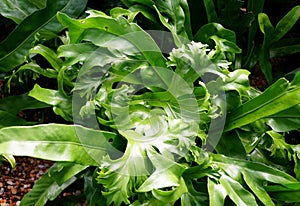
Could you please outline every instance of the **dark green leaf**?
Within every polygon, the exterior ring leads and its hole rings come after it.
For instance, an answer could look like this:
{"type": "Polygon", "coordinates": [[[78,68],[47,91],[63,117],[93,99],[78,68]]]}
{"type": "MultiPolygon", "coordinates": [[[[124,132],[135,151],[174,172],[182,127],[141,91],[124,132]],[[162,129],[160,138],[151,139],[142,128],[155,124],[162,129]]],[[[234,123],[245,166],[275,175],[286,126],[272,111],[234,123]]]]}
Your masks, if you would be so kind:
{"type": "Polygon", "coordinates": [[[218,22],[218,19],[214,4],[214,2],[210,0],[205,0],[203,1],[206,9],[207,18],[209,23],[216,22],[218,22]]]}
{"type": "Polygon", "coordinates": [[[50,178],[48,173],[45,173],[34,185],[34,186],[30,191],[30,192],[25,195],[22,200],[20,204],[20,206],[42,206],[46,204],[48,200],[54,200],[65,188],[69,186],[77,180],[77,178],[76,177],[72,177],[61,185],[59,186],[51,177],[50,178]]]}
{"type": "Polygon", "coordinates": [[[272,36],[275,30],[269,19],[269,18],[266,14],[262,13],[261,12],[258,16],[258,20],[260,29],[261,31],[264,35],[264,39],[263,44],[259,53],[260,67],[266,78],[269,83],[272,83],[273,79],[272,76],[272,69],[270,61],[270,55],[269,51],[272,39],[272,36]]]}
{"type": "Polygon", "coordinates": [[[0,128],[11,126],[18,125],[26,125],[28,124],[25,120],[10,113],[5,111],[0,110],[0,128]]]}
{"type": "Polygon", "coordinates": [[[217,11],[219,19],[218,18],[218,23],[222,24],[225,27],[233,30],[237,33],[242,34],[249,28],[253,20],[254,15],[249,11],[244,12],[242,10],[245,6],[243,1],[235,0],[218,0],[217,3],[217,11]]]}
{"type": "Polygon", "coordinates": [[[48,175],[60,186],[65,182],[66,182],[74,176],[88,167],[89,166],[70,163],[65,163],[59,162],[55,164],[48,170],[48,175]]]}
{"type": "Polygon", "coordinates": [[[95,177],[94,175],[86,175],[84,178],[84,190],[86,195],[86,199],[88,200],[90,206],[106,206],[106,199],[102,196],[100,188],[101,186],[96,182],[95,177]]]}
{"type": "MultiPolygon", "coordinates": [[[[240,139],[235,131],[229,131],[231,132],[227,132],[223,133],[220,139],[215,148],[216,149],[218,153],[223,154],[230,157],[238,157],[242,158],[246,157],[246,152],[244,147],[240,139]]],[[[209,137],[208,142],[210,142],[210,138],[209,137]]],[[[216,143],[213,143],[213,147],[214,145],[216,143]]]]}
{"type": "Polygon", "coordinates": [[[279,57],[288,55],[296,53],[300,53],[300,38],[286,38],[288,39],[283,39],[273,43],[270,49],[270,57],[279,57]]]}
{"type": "Polygon", "coordinates": [[[278,23],[275,28],[274,34],[272,36],[272,42],[276,42],[282,38],[295,24],[298,20],[300,16],[300,7],[299,5],[295,7],[284,16],[278,23]]]}
{"type": "Polygon", "coordinates": [[[248,1],[247,2],[247,12],[252,13],[253,15],[253,20],[249,28],[247,44],[247,46],[246,65],[250,65],[250,62],[252,58],[255,58],[251,55],[253,55],[253,51],[256,43],[255,40],[257,34],[257,30],[259,26],[258,23],[258,14],[262,12],[263,10],[264,5],[265,1],[263,0],[250,0],[248,1]]]}
{"type": "Polygon", "coordinates": [[[34,40],[34,37],[38,32],[43,30],[50,31],[57,33],[64,28],[57,22],[56,18],[56,14],[58,11],[67,13],[71,16],[78,16],[83,10],[85,8],[86,0],[59,0],[61,1],[53,0],[47,0],[47,7],[34,13],[24,20],[18,26],[4,41],[0,43],[0,71],[5,72],[9,71],[13,69],[24,62],[24,57],[28,51],[31,47],[34,40]]]}
{"type": "Polygon", "coordinates": [[[42,0],[38,2],[36,1],[16,0],[4,0],[0,1],[0,11],[1,15],[7,18],[9,18],[16,22],[18,24],[28,16],[32,14],[34,12],[45,7],[46,5],[46,0],[42,0]]]}
{"type": "Polygon", "coordinates": [[[265,187],[266,191],[270,194],[270,196],[278,200],[280,200],[286,202],[300,202],[300,183],[293,183],[289,184],[279,185],[269,186],[265,187]]]}
{"type": "Polygon", "coordinates": [[[36,109],[48,107],[50,106],[37,100],[27,95],[29,94],[25,93],[25,94],[12,96],[7,97],[0,100],[0,109],[8,112],[15,115],[19,113],[20,111],[30,109],[36,109]],[[14,105],[13,107],[10,105],[14,105]]]}

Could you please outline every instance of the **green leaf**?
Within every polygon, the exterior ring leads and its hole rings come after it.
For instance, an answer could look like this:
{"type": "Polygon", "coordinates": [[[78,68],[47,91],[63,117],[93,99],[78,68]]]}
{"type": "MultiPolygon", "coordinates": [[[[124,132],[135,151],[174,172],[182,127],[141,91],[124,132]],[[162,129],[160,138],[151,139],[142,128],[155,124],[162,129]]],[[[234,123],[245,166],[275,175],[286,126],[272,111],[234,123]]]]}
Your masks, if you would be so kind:
{"type": "Polygon", "coordinates": [[[177,49],[174,49],[170,54],[168,65],[171,66],[176,66],[175,72],[179,74],[185,81],[191,85],[193,83],[198,79],[202,77],[206,73],[210,73],[215,74],[223,78],[229,73],[227,69],[230,63],[225,60],[219,58],[214,56],[217,52],[216,50],[211,50],[211,55],[207,54],[208,46],[199,42],[193,42],[177,49]]]}
{"type": "Polygon", "coordinates": [[[265,1],[263,0],[251,0],[247,1],[247,12],[252,13],[253,17],[253,20],[249,28],[248,35],[247,44],[247,48],[246,59],[244,65],[246,65],[246,68],[252,68],[252,62],[255,62],[256,64],[256,58],[254,52],[255,46],[256,48],[256,44],[255,40],[257,36],[257,31],[259,26],[258,21],[258,14],[262,12],[263,10],[264,5],[265,1]]]}
{"type": "MultiPolygon", "coordinates": [[[[179,186],[180,176],[184,170],[184,167],[174,161],[175,158],[185,155],[197,130],[192,123],[185,123],[182,119],[165,118],[165,112],[161,109],[155,109],[148,111],[137,109],[132,115],[131,121],[128,122],[123,115],[121,120],[127,124],[118,124],[119,132],[127,141],[127,145],[124,154],[121,158],[114,160],[108,158],[104,159],[98,179],[99,183],[104,185],[104,189],[103,194],[107,199],[108,204],[114,203],[115,205],[119,205],[123,202],[129,204],[129,198],[138,190],[142,192],[174,186],[179,186]]],[[[124,104],[125,101],[118,95],[120,101],[124,104]]],[[[124,95],[124,91],[121,93],[124,95]]]]}
{"type": "Polygon", "coordinates": [[[236,43],[236,34],[232,31],[223,27],[221,24],[215,23],[210,23],[201,27],[196,34],[194,38],[194,40],[197,40],[204,43],[209,43],[208,40],[211,39],[212,36],[216,36],[229,42],[236,43]]]}
{"type": "Polygon", "coordinates": [[[71,43],[77,43],[81,41],[81,36],[85,30],[90,29],[98,29],[109,34],[113,34],[117,38],[125,39],[134,45],[144,56],[148,60],[151,65],[156,66],[165,66],[165,59],[161,53],[159,48],[149,34],[142,30],[138,25],[134,23],[130,23],[122,17],[115,19],[95,11],[89,11],[90,16],[83,20],[78,20],[72,19],[65,14],[59,12],[57,16],[61,23],[69,28],[69,32],[71,43]]]}
{"type": "Polygon", "coordinates": [[[114,138],[115,134],[107,132],[88,129],[80,126],[55,124],[44,124],[46,125],[26,126],[20,126],[8,127],[0,129],[0,133],[1,137],[0,142],[0,153],[10,154],[17,156],[28,156],[56,161],[61,161],[72,162],[84,165],[93,165],[98,166],[103,156],[110,152],[116,152],[106,140],[106,138],[114,138]]]}
{"type": "Polygon", "coordinates": [[[181,177],[179,180],[179,184],[177,187],[173,187],[171,190],[163,190],[153,189],[152,192],[153,196],[158,200],[162,201],[162,202],[174,205],[177,200],[180,199],[181,196],[187,192],[187,190],[184,179],[181,177]]]}
{"type": "Polygon", "coordinates": [[[206,9],[207,18],[209,23],[216,22],[218,21],[218,17],[215,9],[214,2],[209,0],[204,0],[203,3],[204,1],[204,5],[206,9]]]}
{"type": "MultiPolygon", "coordinates": [[[[274,205],[272,198],[277,199],[275,195],[269,196],[267,188],[276,185],[299,185],[299,182],[292,176],[284,172],[269,166],[256,162],[240,159],[227,157],[223,155],[210,153],[211,158],[209,164],[211,168],[208,170],[202,167],[194,167],[193,172],[195,175],[191,178],[200,178],[204,176],[209,176],[207,189],[208,189],[211,205],[223,205],[227,195],[236,205],[257,205],[257,200],[259,200],[266,205],[274,205]],[[254,198],[255,195],[257,199],[254,198]]],[[[295,187],[293,192],[297,192],[295,187]]],[[[186,171],[192,170],[190,168],[186,171]]],[[[187,176],[191,176],[192,173],[187,176]]]]}
{"type": "Polygon", "coordinates": [[[279,132],[286,132],[300,128],[300,105],[296,105],[296,106],[270,116],[270,117],[267,118],[267,123],[274,131],[279,132]]]}
{"type": "Polygon", "coordinates": [[[8,112],[11,114],[15,115],[19,113],[20,111],[30,109],[36,109],[49,107],[50,106],[37,100],[29,96],[28,97],[28,93],[24,93],[26,94],[10,96],[2,99],[0,99],[0,109],[8,112]],[[14,105],[13,107],[10,105],[14,105]]]}
{"type": "Polygon", "coordinates": [[[74,176],[88,167],[87,165],[81,165],[79,164],[69,163],[58,162],[52,166],[48,171],[48,175],[60,186],[65,182],[72,178],[74,176]]]}
{"type": "Polygon", "coordinates": [[[53,78],[57,78],[58,74],[58,72],[53,69],[47,69],[41,68],[38,64],[31,62],[19,67],[19,69],[10,76],[8,80],[8,83],[10,83],[13,78],[18,74],[19,81],[22,81],[23,73],[25,77],[26,75],[26,71],[32,71],[34,74],[39,75],[43,75],[44,77],[53,78]]]}
{"type": "Polygon", "coordinates": [[[234,32],[228,29],[225,29],[221,24],[215,23],[210,23],[201,27],[197,32],[194,37],[194,40],[197,41],[211,45],[211,47],[215,46],[218,53],[214,55],[217,56],[221,59],[225,59],[227,57],[230,61],[234,61],[234,57],[236,53],[241,53],[241,49],[236,45],[236,36],[234,32]],[[212,45],[212,40],[214,41],[215,45],[212,45]]]}
{"type": "Polygon", "coordinates": [[[154,3],[153,0],[122,0],[123,3],[128,7],[129,7],[135,4],[140,4],[144,6],[152,7],[154,3]]]}
{"type": "Polygon", "coordinates": [[[94,175],[85,175],[84,178],[84,192],[88,201],[90,206],[106,206],[106,200],[101,193],[101,187],[98,183],[97,185],[95,174],[96,176],[96,172],[94,172],[94,175]]]}
{"type": "Polygon", "coordinates": [[[5,160],[9,162],[12,168],[15,168],[16,164],[16,161],[14,157],[13,156],[13,155],[6,154],[2,154],[2,155],[5,159],[5,160]]]}
{"type": "MultiPolygon", "coordinates": [[[[188,190],[188,192],[185,192],[181,197],[181,205],[184,206],[191,206],[204,205],[208,205],[208,200],[207,191],[204,191],[200,192],[195,189],[196,186],[193,184],[192,180],[188,179],[187,180],[184,176],[186,186],[188,190]]],[[[190,176],[186,177],[189,178],[189,177],[190,176]]]]}
{"type": "Polygon", "coordinates": [[[269,19],[269,18],[266,14],[262,13],[261,12],[258,16],[258,20],[260,29],[264,36],[263,44],[259,53],[260,67],[266,78],[269,83],[272,83],[273,79],[272,74],[272,69],[270,61],[270,52],[269,54],[270,47],[272,40],[272,36],[275,30],[269,19]]]}
{"type": "Polygon", "coordinates": [[[288,55],[298,53],[300,52],[300,38],[286,38],[273,43],[270,49],[270,57],[279,57],[288,55]]]}
{"type": "Polygon", "coordinates": [[[0,128],[11,126],[18,125],[27,125],[27,124],[26,120],[25,120],[10,113],[5,111],[0,110],[0,128]]]}
{"type": "Polygon", "coordinates": [[[250,204],[254,206],[258,205],[256,201],[254,196],[248,191],[238,182],[225,175],[224,175],[219,179],[220,183],[230,198],[236,205],[243,206],[247,206],[250,204]]]}
{"type": "Polygon", "coordinates": [[[275,205],[270,197],[263,187],[261,186],[262,184],[258,182],[257,181],[255,177],[245,171],[242,172],[243,176],[243,177],[246,183],[250,188],[252,191],[259,199],[264,205],[272,206],[276,206],[275,205]]]}
{"type": "Polygon", "coordinates": [[[143,182],[143,183],[138,189],[139,192],[146,192],[150,191],[154,189],[159,189],[163,188],[180,186],[181,176],[184,171],[184,169],[181,165],[169,160],[158,154],[148,154],[150,159],[152,163],[155,167],[156,168],[154,173],[150,175],[150,177],[143,182]]]}
{"type": "Polygon", "coordinates": [[[82,34],[82,38],[83,40],[91,42],[96,45],[100,47],[104,47],[108,49],[110,52],[116,56],[119,56],[119,58],[124,58],[124,55],[132,56],[136,59],[138,59],[140,53],[136,46],[121,36],[119,37],[113,34],[108,33],[101,30],[92,29],[88,29],[82,34]]]}
{"type": "Polygon", "coordinates": [[[188,4],[186,0],[170,0],[164,1],[158,0],[153,2],[155,2],[154,8],[155,8],[161,22],[164,26],[170,30],[174,38],[175,44],[179,47],[186,43],[188,39],[191,39],[190,14],[188,4]]]}
{"type": "Polygon", "coordinates": [[[270,196],[278,200],[280,200],[288,203],[291,202],[291,203],[298,202],[299,204],[300,200],[300,183],[298,182],[299,183],[294,183],[281,185],[267,186],[265,187],[266,191],[270,194],[270,196]]]}
{"type": "Polygon", "coordinates": [[[263,92],[263,93],[240,106],[234,111],[228,115],[226,120],[225,131],[227,131],[246,125],[255,121],[275,114],[295,106],[300,103],[300,85],[299,81],[300,73],[298,73],[293,82],[289,83],[288,81],[283,78],[280,79],[263,92]]]}
{"type": "Polygon", "coordinates": [[[272,36],[272,42],[276,42],[282,38],[295,24],[298,20],[300,16],[300,5],[296,6],[283,17],[278,23],[275,28],[274,32],[272,36]]]}
{"type": "Polygon", "coordinates": [[[77,179],[76,177],[72,177],[61,185],[58,185],[51,177],[50,178],[48,173],[45,173],[34,185],[30,192],[25,195],[22,200],[20,204],[20,206],[42,206],[46,204],[48,200],[53,200],[66,188],[76,181],[77,179]]]}
{"type": "Polygon", "coordinates": [[[258,180],[263,182],[268,181],[274,183],[281,184],[294,183],[298,181],[295,178],[288,174],[284,172],[274,168],[270,166],[265,165],[261,163],[248,161],[246,160],[238,159],[227,157],[223,155],[217,154],[210,154],[213,158],[213,162],[217,164],[220,168],[230,176],[235,179],[241,180],[239,179],[243,178],[241,176],[241,172],[243,171],[247,171],[250,175],[254,177],[258,180]]]}
{"type": "MultiPolygon", "coordinates": [[[[224,132],[221,137],[219,141],[215,147],[214,143],[215,145],[214,141],[212,144],[218,152],[218,153],[223,154],[230,157],[236,157],[245,158],[246,156],[246,152],[244,147],[240,139],[235,131],[232,131],[228,132],[224,132]]],[[[208,139],[208,142],[210,142],[210,139],[208,139]]]]}
{"type": "Polygon", "coordinates": [[[267,81],[270,85],[273,81],[272,66],[270,62],[270,58],[269,47],[265,44],[264,43],[259,53],[259,56],[260,68],[266,78],[267,81]]]}
{"type": "Polygon", "coordinates": [[[67,13],[71,16],[78,16],[83,10],[85,8],[86,0],[63,0],[59,1],[55,0],[48,0],[45,8],[34,13],[20,23],[17,27],[4,41],[0,43],[0,71],[7,72],[13,69],[18,66],[24,62],[24,58],[28,51],[32,46],[32,42],[34,41],[34,37],[38,32],[43,31],[49,31],[57,33],[63,29],[62,25],[59,24],[56,19],[56,14],[58,11],[67,13]]]}
{"type": "Polygon", "coordinates": [[[144,16],[157,24],[163,24],[172,34],[178,46],[182,46],[182,42],[192,38],[192,37],[189,6],[188,1],[184,0],[169,0],[165,1],[159,0],[144,1],[136,0],[126,1],[124,0],[125,5],[129,7],[130,10],[136,11],[138,8],[144,16]],[[156,20],[157,16],[152,14],[157,13],[160,21],[156,20]]]}
{"type": "Polygon", "coordinates": [[[72,121],[72,100],[70,97],[66,97],[64,93],[63,95],[60,91],[42,88],[38,85],[36,84],[33,89],[29,92],[29,96],[30,96],[40,101],[50,105],[53,106],[53,111],[58,115],[62,116],[65,120],[70,121],[72,121]]]}
{"type": "Polygon", "coordinates": [[[36,11],[45,7],[46,5],[46,0],[38,1],[40,2],[35,1],[17,0],[2,0],[4,1],[0,1],[0,11],[1,15],[7,18],[9,18],[11,19],[18,24],[28,16],[35,12],[36,11]]]}
{"type": "Polygon", "coordinates": [[[114,8],[110,10],[110,15],[114,18],[116,18],[120,16],[128,16],[128,18],[129,22],[133,22],[137,14],[139,14],[141,11],[134,9],[129,9],[129,10],[121,8],[122,7],[114,7],[114,8]]]}
{"type": "Polygon", "coordinates": [[[39,54],[44,57],[51,66],[57,71],[59,71],[61,69],[62,65],[62,60],[58,58],[55,52],[49,48],[43,45],[37,45],[29,50],[29,54],[39,54]]]}
{"type": "Polygon", "coordinates": [[[238,92],[240,96],[241,96],[245,95],[246,91],[248,91],[250,88],[249,80],[248,77],[250,73],[249,71],[241,69],[237,69],[239,70],[234,70],[234,71],[229,73],[225,80],[223,88],[226,91],[230,91],[234,90],[238,92]]]}
{"type": "Polygon", "coordinates": [[[64,57],[68,59],[63,63],[65,67],[66,66],[73,65],[79,62],[87,60],[98,48],[98,47],[92,44],[88,43],[82,43],[78,44],[75,44],[63,45],[59,47],[57,51],[58,55],[59,58],[64,57]]]}
{"type": "Polygon", "coordinates": [[[217,184],[214,182],[209,178],[208,179],[208,187],[209,201],[209,205],[212,206],[223,206],[225,201],[226,196],[227,196],[226,192],[224,188],[221,184],[217,184]]]}

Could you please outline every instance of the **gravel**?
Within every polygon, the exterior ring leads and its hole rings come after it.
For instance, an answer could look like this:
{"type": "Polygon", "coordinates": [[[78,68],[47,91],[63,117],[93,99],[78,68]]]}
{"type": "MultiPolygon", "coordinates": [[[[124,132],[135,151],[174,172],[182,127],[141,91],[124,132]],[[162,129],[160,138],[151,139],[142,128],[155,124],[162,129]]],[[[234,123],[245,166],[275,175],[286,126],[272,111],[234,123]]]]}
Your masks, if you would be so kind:
{"type": "Polygon", "coordinates": [[[23,196],[30,191],[34,184],[53,164],[53,162],[45,160],[36,159],[27,157],[16,157],[16,162],[17,162],[16,166],[13,170],[9,163],[5,162],[1,165],[0,176],[0,206],[13,206],[18,205],[23,196]]]}

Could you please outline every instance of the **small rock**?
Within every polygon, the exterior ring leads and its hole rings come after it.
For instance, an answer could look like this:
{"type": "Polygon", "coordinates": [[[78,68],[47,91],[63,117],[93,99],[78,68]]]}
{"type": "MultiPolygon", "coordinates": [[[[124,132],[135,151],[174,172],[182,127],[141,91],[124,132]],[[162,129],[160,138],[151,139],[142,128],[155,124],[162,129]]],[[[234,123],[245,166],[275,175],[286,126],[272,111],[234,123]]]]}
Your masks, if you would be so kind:
{"type": "Polygon", "coordinates": [[[16,193],[17,195],[17,189],[13,188],[12,187],[11,193],[15,195],[16,193]]]}
{"type": "Polygon", "coordinates": [[[15,184],[11,181],[13,180],[8,180],[7,183],[9,185],[13,185],[15,184]]]}

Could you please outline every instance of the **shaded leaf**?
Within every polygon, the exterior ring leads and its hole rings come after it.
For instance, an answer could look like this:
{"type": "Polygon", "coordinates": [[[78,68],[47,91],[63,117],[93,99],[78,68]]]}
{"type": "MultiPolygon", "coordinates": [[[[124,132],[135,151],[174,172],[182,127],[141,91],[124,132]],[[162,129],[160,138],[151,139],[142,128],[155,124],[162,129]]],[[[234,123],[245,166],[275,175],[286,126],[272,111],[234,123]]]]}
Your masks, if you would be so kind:
{"type": "Polygon", "coordinates": [[[11,126],[18,125],[25,125],[29,124],[25,120],[10,113],[5,111],[0,110],[0,128],[11,126]]]}
{"type": "Polygon", "coordinates": [[[0,11],[1,15],[7,18],[9,18],[11,19],[18,24],[28,16],[32,14],[34,12],[45,7],[46,5],[46,0],[38,1],[15,0],[14,0],[4,0],[0,1],[0,11]]]}
{"type": "Polygon", "coordinates": [[[274,33],[272,36],[272,42],[275,42],[279,40],[293,27],[300,17],[300,5],[296,6],[287,13],[278,23],[275,28],[274,33]]]}
{"type": "Polygon", "coordinates": [[[32,189],[24,196],[20,204],[20,206],[41,206],[46,204],[48,200],[53,200],[66,188],[76,181],[78,179],[75,177],[73,177],[59,186],[51,177],[49,177],[48,173],[45,173],[34,185],[32,189]]]}
{"type": "Polygon", "coordinates": [[[20,111],[30,109],[35,109],[48,107],[48,105],[37,100],[27,95],[29,94],[27,93],[20,95],[9,96],[2,99],[0,99],[0,109],[8,112],[11,114],[15,115],[19,113],[20,111]],[[13,107],[10,105],[14,105],[13,107]]]}
{"type": "Polygon", "coordinates": [[[71,16],[76,16],[80,14],[83,10],[85,8],[86,0],[62,0],[58,1],[54,0],[48,0],[45,8],[34,13],[20,23],[17,27],[5,40],[0,43],[0,71],[7,72],[13,69],[18,66],[24,62],[24,57],[32,46],[32,42],[34,41],[34,36],[39,32],[43,30],[49,31],[57,33],[63,29],[63,26],[58,23],[56,19],[56,13],[59,11],[68,13],[71,16]]]}
{"type": "Polygon", "coordinates": [[[56,162],[48,171],[48,175],[60,186],[65,182],[66,182],[74,176],[88,167],[87,165],[83,165],[71,163],[56,162]]]}
{"type": "Polygon", "coordinates": [[[278,185],[269,186],[265,187],[266,191],[270,194],[270,196],[287,203],[291,202],[295,203],[295,202],[299,203],[300,201],[300,183],[294,183],[290,184],[278,185]]]}

